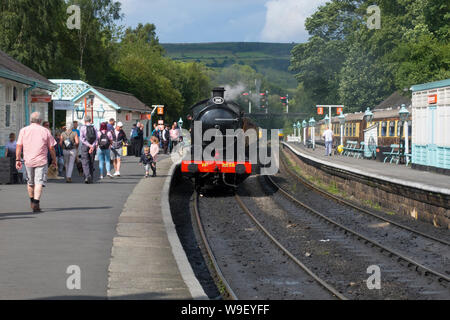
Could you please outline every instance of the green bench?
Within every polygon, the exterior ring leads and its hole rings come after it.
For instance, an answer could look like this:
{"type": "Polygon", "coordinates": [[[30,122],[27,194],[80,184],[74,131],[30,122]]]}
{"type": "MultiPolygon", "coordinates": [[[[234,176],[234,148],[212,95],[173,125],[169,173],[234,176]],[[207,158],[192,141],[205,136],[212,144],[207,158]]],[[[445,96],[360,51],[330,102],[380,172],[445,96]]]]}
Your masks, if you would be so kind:
{"type": "Polygon", "coordinates": [[[358,158],[358,159],[362,157],[363,157],[365,148],[365,144],[364,142],[360,142],[360,146],[359,149],[356,149],[355,147],[354,156],[354,157],[358,158]]]}
{"type": "Polygon", "coordinates": [[[353,156],[357,149],[357,141],[347,141],[345,146],[344,149],[343,155],[348,157],[348,156],[352,155],[353,156]]]}
{"type": "Polygon", "coordinates": [[[383,152],[383,154],[385,157],[383,162],[386,163],[386,162],[390,157],[390,162],[391,164],[394,160],[398,165],[400,158],[401,155],[400,150],[401,149],[400,145],[396,144],[393,144],[390,146],[391,150],[390,152],[383,152]]]}

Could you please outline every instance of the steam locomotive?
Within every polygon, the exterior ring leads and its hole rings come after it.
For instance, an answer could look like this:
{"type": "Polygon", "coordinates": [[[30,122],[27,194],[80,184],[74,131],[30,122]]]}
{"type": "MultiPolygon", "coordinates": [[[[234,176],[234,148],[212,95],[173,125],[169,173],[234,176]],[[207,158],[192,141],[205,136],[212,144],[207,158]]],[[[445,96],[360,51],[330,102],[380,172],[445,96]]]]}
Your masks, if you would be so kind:
{"type": "Polygon", "coordinates": [[[238,142],[237,137],[229,134],[241,128],[243,133],[252,128],[258,133],[258,129],[235,102],[224,100],[225,88],[219,87],[213,89],[212,98],[197,102],[191,109],[192,120],[191,131],[191,139],[192,143],[189,159],[183,159],[181,167],[182,175],[194,179],[197,190],[207,187],[224,187],[234,189],[252,174],[258,172],[258,165],[249,161],[250,144],[258,142],[245,140],[245,148],[238,148],[238,142]]]}

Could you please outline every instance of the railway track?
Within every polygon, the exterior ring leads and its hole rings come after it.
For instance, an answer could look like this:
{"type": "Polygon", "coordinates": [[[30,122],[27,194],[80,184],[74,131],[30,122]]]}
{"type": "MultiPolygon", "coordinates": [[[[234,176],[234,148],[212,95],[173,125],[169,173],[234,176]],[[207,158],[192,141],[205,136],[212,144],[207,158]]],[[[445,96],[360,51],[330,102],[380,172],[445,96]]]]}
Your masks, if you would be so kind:
{"type": "MultiPolygon", "coordinates": [[[[408,267],[413,267],[419,274],[433,277],[441,283],[448,284],[450,281],[450,277],[442,273],[432,269],[413,259],[397,251],[387,247],[379,242],[372,239],[360,233],[345,226],[330,218],[325,214],[318,211],[295,197],[289,192],[276,183],[272,177],[266,176],[265,179],[287,199],[296,205],[301,207],[311,214],[315,216],[330,225],[341,230],[345,234],[351,235],[365,244],[376,248],[392,257],[396,257],[396,261],[405,261],[408,267]]],[[[407,228],[403,229],[413,232],[416,232],[407,228]]],[[[398,226],[397,222],[395,225],[398,226]]]]}
{"type": "Polygon", "coordinates": [[[197,228],[209,259],[211,262],[212,267],[220,282],[224,286],[225,292],[231,300],[238,300],[238,298],[223,274],[221,269],[218,264],[215,256],[212,250],[203,227],[198,204],[199,196],[197,192],[195,192],[193,198],[193,205],[195,220],[197,224],[197,228]]]}
{"type": "MultiPolygon", "coordinates": [[[[308,278],[303,283],[307,283],[314,282],[314,290],[316,290],[316,297],[317,295],[317,287],[322,288],[318,291],[324,291],[327,299],[328,298],[343,300],[349,299],[322,279],[304,264],[293,254],[282,245],[263,225],[252,213],[239,196],[235,194],[234,199],[238,205],[249,219],[254,224],[276,249],[286,256],[300,269],[302,274],[308,278]]],[[[218,276],[226,291],[232,299],[238,299],[238,297],[227,280],[219,265],[211,247],[203,225],[199,208],[199,197],[197,193],[194,196],[194,210],[195,218],[203,242],[204,242],[207,253],[218,276]]],[[[324,295],[319,298],[323,299],[324,295]]]]}
{"type": "Polygon", "coordinates": [[[374,212],[370,211],[333,194],[326,191],[316,186],[307,180],[297,174],[290,169],[286,162],[285,156],[282,154],[281,159],[282,168],[292,177],[310,189],[322,195],[346,206],[354,209],[360,212],[388,223],[401,229],[406,230],[413,233],[425,238],[441,243],[445,245],[450,246],[450,242],[412,228],[388,218],[380,215],[374,212]]]}

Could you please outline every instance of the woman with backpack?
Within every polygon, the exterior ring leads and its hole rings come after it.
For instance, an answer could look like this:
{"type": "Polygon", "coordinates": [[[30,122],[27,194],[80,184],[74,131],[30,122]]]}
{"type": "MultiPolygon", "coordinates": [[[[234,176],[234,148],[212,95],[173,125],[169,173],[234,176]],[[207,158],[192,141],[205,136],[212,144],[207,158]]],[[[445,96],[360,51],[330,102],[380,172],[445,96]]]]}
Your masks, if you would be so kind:
{"type": "Polygon", "coordinates": [[[76,159],[79,142],[78,134],[72,130],[74,125],[71,123],[67,123],[65,131],[61,134],[59,144],[63,150],[64,161],[66,174],[66,183],[72,183],[72,174],[74,166],[75,159],[76,159]]]}
{"type": "Polygon", "coordinates": [[[113,141],[113,137],[111,131],[108,130],[108,127],[106,122],[100,124],[100,130],[98,133],[98,143],[99,151],[98,155],[100,172],[100,179],[104,179],[104,169],[106,164],[107,177],[112,178],[111,170],[111,166],[110,151],[113,141]]]}

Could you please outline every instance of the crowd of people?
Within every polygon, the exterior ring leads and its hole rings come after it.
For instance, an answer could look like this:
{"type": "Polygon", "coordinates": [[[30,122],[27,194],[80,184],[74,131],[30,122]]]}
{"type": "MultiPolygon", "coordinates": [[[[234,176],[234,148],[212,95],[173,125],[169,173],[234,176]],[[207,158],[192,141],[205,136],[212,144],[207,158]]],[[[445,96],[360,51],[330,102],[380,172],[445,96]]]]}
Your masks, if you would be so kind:
{"type": "Polygon", "coordinates": [[[144,125],[140,123],[133,125],[129,141],[123,129],[123,123],[111,119],[107,122],[101,123],[99,129],[95,127],[90,116],[86,116],[84,120],[85,124],[79,128],[77,120],[67,124],[53,136],[50,130],[50,125],[48,121],[43,122],[39,112],[34,112],[31,116],[31,124],[20,131],[17,141],[14,133],[10,134],[5,156],[10,158],[16,175],[20,177],[19,171],[26,171],[27,185],[32,212],[40,212],[40,200],[43,189],[52,171],[56,172],[60,179],[65,179],[67,183],[72,183],[72,175],[75,168],[84,179],[84,183],[90,184],[94,183],[95,160],[99,162],[100,179],[120,177],[121,162],[124,147],[131,151],[130,154],[139,158],[139,163],[144,166],[145,178],[149,177],[152,170],[152,176],[156,178],[156,165],[160,151],[166,154],[174,148],[182,139],[181,132],[176,122],[171,127],[155,125],[148,146],[144,139],[144,125]]]}

